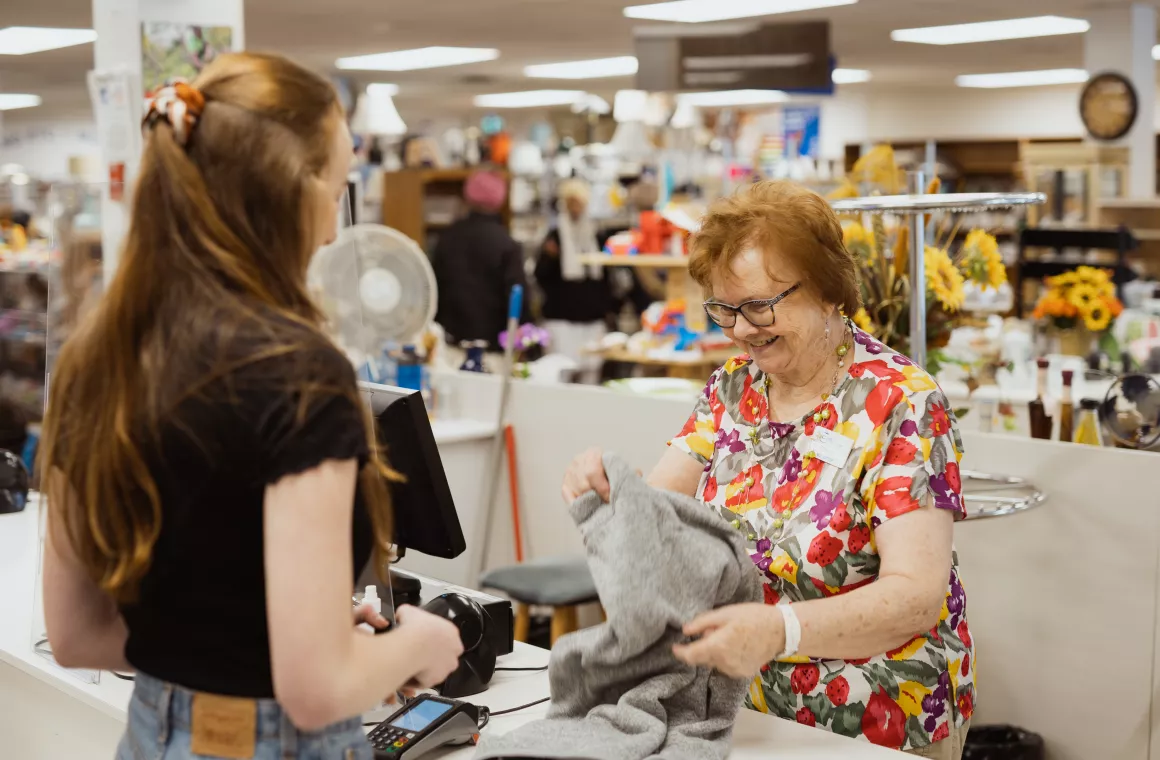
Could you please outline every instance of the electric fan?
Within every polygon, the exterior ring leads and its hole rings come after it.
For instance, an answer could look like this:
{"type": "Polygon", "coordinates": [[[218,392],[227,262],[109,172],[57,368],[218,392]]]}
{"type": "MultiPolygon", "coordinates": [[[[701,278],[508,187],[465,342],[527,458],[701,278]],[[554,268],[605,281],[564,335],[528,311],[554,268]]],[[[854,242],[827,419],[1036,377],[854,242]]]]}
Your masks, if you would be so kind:
{"type": "Polygon", "coordinates": [[[1160,383],[1150,375],[1140,374],[1127,374],[1116,379],[1111,386],[1099,411],[1099,418],[1104,429],[1119,447],[1143,450],[1152,449],[1160,440],[1160,383]]]}
{"type": "Polygon", "coordinates": [[[308,269],[308,286],[327,318],[331,335],[357,364],[378,356],[387,342],[403,344],[416,342],[434,320],[437,303],[437,287],[434,273],[426,255],[414,241],[396,230],[378,224],[359,224],[341,230],[334,243],[319,250],[308,269]]]}

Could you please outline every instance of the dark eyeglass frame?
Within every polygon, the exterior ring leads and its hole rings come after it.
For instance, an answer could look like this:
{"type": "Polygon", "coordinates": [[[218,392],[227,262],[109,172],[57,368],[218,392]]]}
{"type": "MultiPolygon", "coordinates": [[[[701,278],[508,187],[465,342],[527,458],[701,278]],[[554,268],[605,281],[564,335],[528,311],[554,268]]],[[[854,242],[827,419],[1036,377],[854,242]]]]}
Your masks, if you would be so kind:
{"type": "Polygon", "coordinates": [[[801,287],[799,282],[772,299],[759,299],[747,301],[735,306],[716,301],[707,301],[702,304],[707,316],[714,324],[724,328],[730,328],[736,325],[738,314],[755,327],[769,327],[776,324],[776,319],[774,307],[801,287]],[[745,307],[753,304],[762,304],[770,309],[770,322],[766,324],[757,324],[748,316],[744,312],[745,307]],[[723,324],[710,312],[710,307],[724,308],[733,313],[733,321],[728,324],[723,324]]]}

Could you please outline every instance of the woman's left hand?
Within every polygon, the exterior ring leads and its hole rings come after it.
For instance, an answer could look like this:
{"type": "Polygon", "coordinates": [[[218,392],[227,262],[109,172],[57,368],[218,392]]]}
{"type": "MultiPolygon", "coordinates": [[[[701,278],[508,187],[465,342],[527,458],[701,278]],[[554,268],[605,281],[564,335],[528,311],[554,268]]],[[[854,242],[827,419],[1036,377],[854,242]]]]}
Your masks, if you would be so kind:
{"type": "Polygon", "coordinates": [[[354,622],[356,626],[360,624],[366,624],[378,631],[384,630],[390,627],[390,622],[384,617],[369,603],[363,603],[354,609],[354,622]]]}
{"type": "Polygon", "coordinates": [[[675,645],[673,650],[676,657],[687,664],[697,666],[709,666],[728,676],[736,678],[752,678],[785,648],[784,620],[780,612],[774,606],[760,603],[749,603],[722,607],[703,614],[684,626],[683,632],[689,636],[700,636],[699,640],[683,645],[675,645]]]}

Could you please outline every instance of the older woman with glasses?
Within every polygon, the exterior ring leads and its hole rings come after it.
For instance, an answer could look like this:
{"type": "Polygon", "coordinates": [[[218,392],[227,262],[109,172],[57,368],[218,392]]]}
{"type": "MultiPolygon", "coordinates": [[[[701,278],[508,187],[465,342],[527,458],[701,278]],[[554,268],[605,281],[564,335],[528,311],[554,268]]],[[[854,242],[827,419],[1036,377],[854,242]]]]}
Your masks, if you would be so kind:
{"type": "MultiPolygon", "coordinates": [[[[974,708],[974,653],[952,540],[953,522],[964,517],[959,466],[962,448],[947,400],[933,379],[909,359],[885,346],[850,322],[861,302],[854,264],[844,245],[840,223],[823,198],[787,182],[758,183],[712,206],[692,244],[689,270],[707,293],[706,313],[743,352],[712,375],[692,414],[649,477],[650,485],[696,497],[746,537],[754,563],[765,584],[765,603],[718,608],[684,625],[693,642],[675,648],[675,657],[692,666],[708,666],[735,677],[752,678],[747,707],[924,757],[958,759],[974,708]]],[[[562,495],[569,501],[590,490],[611,497],[598,449],[577,457],[566,474],[562,495]]]]}

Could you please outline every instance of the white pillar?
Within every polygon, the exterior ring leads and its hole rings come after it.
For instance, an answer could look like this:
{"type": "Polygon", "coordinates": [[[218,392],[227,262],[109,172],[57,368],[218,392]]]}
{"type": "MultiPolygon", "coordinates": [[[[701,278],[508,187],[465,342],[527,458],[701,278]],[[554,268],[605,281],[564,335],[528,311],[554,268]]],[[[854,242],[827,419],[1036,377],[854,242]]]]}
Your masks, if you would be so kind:
{"type": "MultiPolygon", "coordinates": [[[[142,24],[148,22],[167,22],[216,27],[229,26],[232,31],[232,50],[244,50],[243,0],[92,0],[94,29],[98,33],[95,45],[94,67],[97,72],[119,70],[128,71],[140,88],[142,77],[142,24]]],[[[127,217],[139,161],[140,140],[125,167],[125,192],[121,202],[111,200],[106,188],[102,205],[102,236],[105,282],[110,281],[116,267],[120,246],[127,228],[127,217]]],[[[139,124],[144,106],[143,89],[141,98],[132,98],[135,110],[133,124],[139,124]]],[[[109,175],[108,161],[102,156],[101,177],[105,183],[109,175]]]]}
{"type": "Polygon", "coordinates": [[[1119,73],[1128,78],[1135,88],[1139,106],[1137,119],[1128,134],[1113,143],[1129,147],[1130,153],[1128,196],[1135,198],[1150,198],[1156,196],[1156,140],[1155,123],[1156,77],[1152,49],[1156,42],[1156,8],[1137,2],[1127,7],[1094,10],[1086,15],[1092,26],[1085,36],[1085,68],[1092,77],[1105,72],[1119,73]]]}

